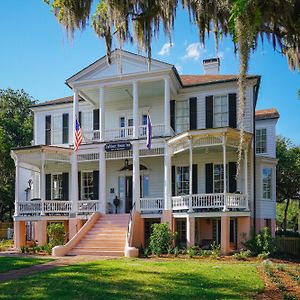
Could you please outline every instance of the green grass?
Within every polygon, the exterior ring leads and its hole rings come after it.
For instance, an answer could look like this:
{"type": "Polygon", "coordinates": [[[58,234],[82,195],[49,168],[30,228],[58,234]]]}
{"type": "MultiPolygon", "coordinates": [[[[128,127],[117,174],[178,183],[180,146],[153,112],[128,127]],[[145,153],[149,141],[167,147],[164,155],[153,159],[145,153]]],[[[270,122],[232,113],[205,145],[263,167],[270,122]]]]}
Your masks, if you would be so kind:
{"type": "Polygon", "coordinates": [[[105,260],[62,267],[14,281],[7,282],[0,285],[0,299],[103,299],[252,299],[253,295],[262,290],[264,286],[258,275],[255,264],[245,263],[204,262],[199,260],[180,260],[166,261],[140,260],[136,259],[132,260],[121,259],[119,260],[105,260]]]}
{"type": "Polygon", "coordinates": [[[0,273],[4,273],[13,270],[29,267],[33,265],[44,263],[50,261],[51,261],[51,259],[28,257],[0,257],[0,273]]]}

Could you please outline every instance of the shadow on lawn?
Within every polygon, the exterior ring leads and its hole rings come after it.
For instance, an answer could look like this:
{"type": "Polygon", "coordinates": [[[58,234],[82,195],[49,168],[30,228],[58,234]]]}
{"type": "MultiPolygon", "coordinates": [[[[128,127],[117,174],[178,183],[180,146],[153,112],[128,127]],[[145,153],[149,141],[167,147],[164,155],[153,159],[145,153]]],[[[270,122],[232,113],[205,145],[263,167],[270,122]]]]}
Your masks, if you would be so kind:
{"type": "Polygon", "coordinates": [[[195,263],[195,268],[191,269],[185,270],[185,263],[181,262],[181,268],[175,268],[171,265],[161,264],[157,264],[151,265],[151,271],[149,265],[137,263],[137,265],[122,260],[117,263],[103,262],[89,263],[81,264],[59,268],[15,281],[8,282],[0,285],[0,299],[82,299],[192,299],[243,299],[256,289],[249,287],[249,283],[236,278],[236,282],[232,282],[234,276],[220,277],[220,270],[213,269],[207,270],[210,274],[198,271],[195,263]],[[14,290],[14,294],[10,293],[14,290]]]}

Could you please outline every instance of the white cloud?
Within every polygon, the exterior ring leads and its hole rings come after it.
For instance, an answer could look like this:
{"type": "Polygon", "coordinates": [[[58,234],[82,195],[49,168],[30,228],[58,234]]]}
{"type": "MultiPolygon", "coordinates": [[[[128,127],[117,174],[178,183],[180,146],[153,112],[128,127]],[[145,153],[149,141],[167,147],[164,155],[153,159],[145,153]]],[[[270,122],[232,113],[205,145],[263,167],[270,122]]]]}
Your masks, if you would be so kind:
{"type": "Polygon", "coordinates": [[[182,74],[182,66],[177,64],[176,63],[175,67],[180,75],[182,74]]]}
{"type": "Polygon", "coordinates": [[[202,53],[206,52],[206,50],[199,44],[201,43],[193,43],[188,45],[185,51],[185,55],[182,57],[185,59],[192,59],[196,61],[199,60],[200,57],[202,53]]]}
{"type": "Polygon", "coordinates": [[[170,50],[170,48],[174,46],[174,44],[172,43],[165,43],[162,47],[160,51],[157,53],[161,56],[165,56],[169,54],[170,50]]]}

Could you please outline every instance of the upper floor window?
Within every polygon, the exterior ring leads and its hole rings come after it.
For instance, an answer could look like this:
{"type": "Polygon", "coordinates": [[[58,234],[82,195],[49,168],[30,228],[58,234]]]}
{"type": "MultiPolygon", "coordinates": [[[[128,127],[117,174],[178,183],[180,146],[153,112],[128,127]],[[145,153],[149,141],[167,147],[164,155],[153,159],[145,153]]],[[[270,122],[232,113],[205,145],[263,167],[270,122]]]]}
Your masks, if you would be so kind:
{"type": "Polygon", "coordinates": [[[189,167],[187,166],[179,166],[181,167],[177,167],[176,184],[176,194],[179,195],[185,195],[189,194],[189,167]]]}
{"type": "Polygon", "coordinates": [[[189,102],[187,101],[180,101],[176,102],[176,130],[178,133],[183,132],[189,130],[189,102]]]}
{"type": "Polygon", "coordinates": [[[81,186],[81,199],[84,200],[89,200],[93,199],[93,190],[94,186],[93,179],[93,172],[89,172],[82,172],[81,181],[82,179],[81,186]]]}
{"type": "Polygon", "coordinates": [[[63,113],[62,122],[62,142],[63,144],[67,144],[69,141],[69,115],[70,114],[66,113],[64,115],[63,113]]]}
{"type": "MultiPolygon", "coordinates": [[[[215,164],[214,167],[213,171],[214,187],[214,193],[223,193],[224,191],[224,168],[223,164],[215,164]]],[[[228,188],[229,176],[229,171],[228,164],[226,168],[227,177],[226,178],[227,186],[228,188]]]]}
{"type": "Polygon", "coordinates": [[[260,129],[256,129],[256,153],[266,153],[267,151],[267,135],[266,128],[262,128],[260,129]]]}
{"type": "Polygon", "coordinates": [[[45,117],[45,143],[46,145],[50,145],[51,143],[51,116],[49,115],[45,117]]]}
{"type": "Polygon", "coordinates": [[[270,168],[263,168],[262,175],[262,195],[263,199],[271,199],[272,197],[272,169],[270,168]]]}
{"type": "Polygon", "coordinates": [[[227,127],[229,123],[228,121],[229,117],[228,118],[229,113],[228,102],[228,95],[222,95],[220,96],[214,96],[213,107],[214,120],[213,120],[215,129],[216,128],[219,127],[227,127]]]}

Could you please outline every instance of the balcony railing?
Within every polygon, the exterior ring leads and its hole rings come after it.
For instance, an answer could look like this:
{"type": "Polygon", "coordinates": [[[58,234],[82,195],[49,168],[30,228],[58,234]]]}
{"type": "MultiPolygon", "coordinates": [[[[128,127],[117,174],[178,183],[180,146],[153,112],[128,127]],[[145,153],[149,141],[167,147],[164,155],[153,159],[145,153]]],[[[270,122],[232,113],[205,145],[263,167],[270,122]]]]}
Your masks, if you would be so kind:
{"type": "MultiPolygon", "coordinates": [[[[132,139],[133,137],[134,129],[133,125],[129,127],[124,127],[112,129],[107,129],[104,131],[104,135],[105,141],[112,141],[125,140],[132,139]]],[[[95,141],[99,141],[100,139],[100,131],[98,130],[83,130],[83,138],[84,142],[89,143],[95,141]]],[[[165,136],[165,125],[163,124],[155,124],[157,125],[152,125],[152,137],[160,137],[165,136]]],[[[147,125],[140,125],[138,128],[138,134],[140,138],[145,138],[147,135],[147,125]]],[[[170,128],[171,135],[173,135],[173,132],[170,128]]]]}
{"type": "Polygon", "coordinates": [[[164,207],[164,198],[141,198],[140,201],[140,208],[142,213],[160,213],[163,211],[164,207]]]}

